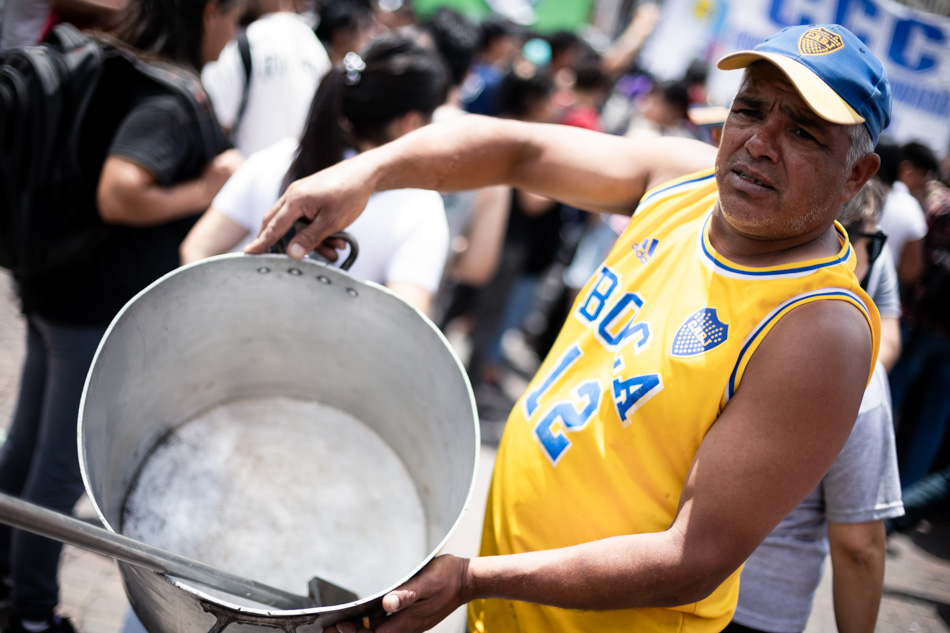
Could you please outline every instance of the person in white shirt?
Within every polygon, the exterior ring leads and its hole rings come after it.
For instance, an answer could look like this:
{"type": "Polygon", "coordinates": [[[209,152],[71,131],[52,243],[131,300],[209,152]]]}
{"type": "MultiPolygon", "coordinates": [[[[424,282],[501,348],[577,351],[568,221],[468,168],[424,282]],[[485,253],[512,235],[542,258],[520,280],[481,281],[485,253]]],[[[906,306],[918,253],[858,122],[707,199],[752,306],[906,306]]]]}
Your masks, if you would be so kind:
{"type": "Polygon", "coordinates": [[[328,54],[310,26],[294,11],[293,0],[255,0],[260,17],[247,26],[246,33],[250,54],[251,77],[247,82],[245,68],[236,40],[229,42],[216,62],[206,65],[202,72],[202,81],[213,102],[219,123],[230,132],[236,147],[247,156],[286,137],[299,139],[304,127],[312,98],[321,79],[331,67],[328,54]],[[245,88],[248,92],[244,109],[237,121],[245,88]]]}
{"type": "Polygon", "coordinates": [[[901,284],[906,285],[913,284],[919,277],[924,267],[923,245],[927,230],[926,218],[920,203],[900,177],[902,163],[901,148],[891,142],[881,142],[876,149],[883,160],[877,177],[891,188],[886,200],[879,223],[880,228],[887,234],[887,248],[896,266],[901,284]]]}
{"type": "MultiPolygon", "coordinates": [[[[263,218],[289,183],[343,160],[348,154],[378,147],[430,122],[433,112],[445,99],[447,80],[445,70],[438,57],[403,36],[389,35],[375,42],[362,58],[351,52],[341,67],[331,70],[320,83],[301,142],[287,138],[251,156],[230,179],[181,245],[182,264],[241,248],[245,240],[258,234],[263,218]]],[[[387,286],[412,305],[427,313],[440,281],[448,250],[448,228],[441,196],[433,191],[406,189],[374,194],[361,217],[347,228],[359,245],[359,255],[349,272],[356,277],[387,286]]]]}

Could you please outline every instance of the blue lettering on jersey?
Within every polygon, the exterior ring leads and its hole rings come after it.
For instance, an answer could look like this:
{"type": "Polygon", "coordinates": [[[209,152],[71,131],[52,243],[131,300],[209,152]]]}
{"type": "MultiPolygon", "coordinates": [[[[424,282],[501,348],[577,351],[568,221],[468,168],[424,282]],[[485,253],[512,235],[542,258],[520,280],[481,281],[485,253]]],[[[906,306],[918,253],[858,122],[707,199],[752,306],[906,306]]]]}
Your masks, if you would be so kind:
{"type": "Polygon", "coordinates": [[[620,275],[605,264],[574,314],[577,319],[593,330],[595,337],[607,350],[615,350],[632,342],[637,355],[646,348],[652,340],[652,328],[648,322],[636,322],[637,315],[644,302],[640,294],[635,292],[620,292],[622,283],[620,275]]]}
{"type": "Polygon", "coordinates": [[[595,336],[606,349],[613,350],[625,345],[632,340],[635,341],[635,351],[638,355],[649,343],[652,339],[652,330],[647,322],[634,322],[639,310],[643,305],[643,300],[639,293],[628,292],[623,294],[602,319],[594,330],[595,336]]]}
{"type": "Polygon", "coordinates": [[[556,466],[572,443],[565,433],[575,433],[582,430],[598,412],[602,395],[602,388],[598,380],[586,380],[572,390],[573,401],[561,401],[554,404],[534,427],[534,436],[553,466],[556,466]]]}
{"type": "Polygon", "coordinates": [[[580,306],[577,313],[580,320],[588,324],[595,322],[615,291],[620,285],[620,276],[605,264],[599,272],[599,276],[589,291],[584,301],[580,306]]]}
{"type": "Polygon", "coordinates": [[[658,245],[658,240],[651,238],[644,238],[639,244],[634,243],[632,247],[634,254],[642,264],[646,264],[655,251],[658,245]]]}
{"type": "Polygon", "coordinates": [[[612,391],[613,399],[617,413],[622,425],[626,428],[632,421],[632,414],[654,396],[663,390],[662,377],[658,374],[650,374],[637,376],[624,380],[615,377],[612,382],[612,391]]]}
{"type": "Polygon", "coordinates": [[[688,318],[684,324],[678,329],[672,344],[671,355],[681,357],[687,357],[699,355],[707,352],[724,343],[728,337],[728,324],[722,322],[718,317],[716,309],[707,307],[699,310],[688,318]]]}
{"type": "MultiPolygon", "coordinates": [[[[584,355],[578,343],[574,343],[561,354],[541,380],[539,376],[520,402],[523,413],[530,425],[533,437],[554,468],[572,445],[571,434],[580,432],[599,414],[601,398],[609,392],[620,421],[625,428],[631,423],[633,414],[648,401],[663,390],[662,376],[655,373],[640,375],[624,379],[620,374],[625,370],[624,356],[616,355],[612,364],[614,377],[601,383],[598,379],[584,380],[571,389],[569,397],[563,397],[549,404],[545,402],[548,394],[559,381],[572,379],[570,370],[584,355]]],[[[638,292],[624,291],[621,274],[604,264],[572,314],[585,326],[590,329],[595,339],[607,350],[617,351],[630,345],[636,356],[651,344],[653,337],[650,323],[636,319],[645,301],[638,292]]],[[[644,262],[656,251],[658,240],[647,238],[639,246],[644,262]]]]}
{"type": "Polygon", "coordinates": [[[566,373],[568,369],[576,363],[583,355],[579,345],[575,343],[562,354],[556,362],[554,367],[544,380],[534,388],[527,393],[522,401],[522,405],[525,417],[529,418],[534,414],[538,407],[540,398],[555,384],[560,377],[566,373]]]}

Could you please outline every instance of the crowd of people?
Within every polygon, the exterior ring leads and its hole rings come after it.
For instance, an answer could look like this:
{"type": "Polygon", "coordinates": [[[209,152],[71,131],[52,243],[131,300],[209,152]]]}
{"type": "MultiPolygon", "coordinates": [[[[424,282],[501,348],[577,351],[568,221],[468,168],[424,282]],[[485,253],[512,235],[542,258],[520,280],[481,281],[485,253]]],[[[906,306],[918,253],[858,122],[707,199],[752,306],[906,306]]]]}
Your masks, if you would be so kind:
{"type": "MultiPolygon", "coordinates": [[[[178,266],[226,252],[265,252],[299,220],[309,221],[286,246],[291,257],[312,253],[335,262],[340,243],[323,239],[345,228],[361,247],[350,274],[386,286],[461,341],[481,420],[505,425],[489,501],[480,559],[439,558],[405,588],[387,596],[380,631],[422,630],[466,602],[471,630],[576,630],[803,631],[828,553],[833,565],[838,630],[873,632],[882,587],[886,533],[909,529],[946,507],[950,471],[950,160],[917,141],[898,143],[886,137],[891,102],[882,65],[838,25],[791,28],[718,64],[745,77],[727,117],[710,120],[703,87],[708,60],[698,60],[680,80],[657,80],[636,59],[660,17],[656,4],[640,2],[610,47],[598,47],[571,31],[542,35],[496,15],[478,22],[449,9],[416,18],[406,3],[385,11],[369,0],[70,0],[5,2],[0,48],[39,42],[55,23],[79,15],[111,41],[200,78],[218,122],[210,137],[183,113],[180,102],[152,86],[113,86],[116,104],[88,124],[100,126],[85,162],[100,165],[95,196],[75,203],[103,230],[92,255],[54,272],[15,279],[27,323],[27,351],[14,418],[0,453],[0,491],[68,514],[82,492],[74,431],[82,386],[98,342],[120,307],[149,283],[178,266]],[[820,58],[789,70],[788,51],[815,30],[832,31],[845,43],[838,63],[820,58]],[[503,377],[515,370],[537,375],[523,393],[513,393],[503,377]]],[[[2,633],[74,631],[57,613],[59,544],[0,524],[0,604],[9,611],[2,633]]]]}

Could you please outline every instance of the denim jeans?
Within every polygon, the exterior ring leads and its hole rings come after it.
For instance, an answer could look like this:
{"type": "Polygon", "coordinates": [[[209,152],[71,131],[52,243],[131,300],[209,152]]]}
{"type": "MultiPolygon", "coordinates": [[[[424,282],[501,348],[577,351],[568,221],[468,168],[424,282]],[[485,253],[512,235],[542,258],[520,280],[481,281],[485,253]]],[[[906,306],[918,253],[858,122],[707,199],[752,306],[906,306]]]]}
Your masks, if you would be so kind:
{"type": "Polygon", "coordinates": [[[898,461],[902,489],[911,486],[930,471],[941,449],[950,415],[950,336],[923,328],[912,330],[902,329],[904,347],[900,358],[890,374],[890,383],[895,419],[899,419],[897,438],[898,461]]]}
{"type": "MultiPolygon", "coordinates": [[[[0,451],[0,491],[62,513],[70,513],[83,491],[77,448],[77,424],[80,398],[86,375],[105,327],[76,327],[54,324],[42,318],[27,316],[27,349],[16,408],[7,438],[0,451]]],[[[58,601],[57,569],[62,546],[59,542],[1,525],[0,530],[0,574],[12,580],[13,612],[26,619],[45,619],[51,615],[58,601]]]]}
{"type": "Polygon", "coordinates": [[[929,517],[942,510],[946,511],[950,502],[950,465],[938,471],[933,472],[901,491],[906,515],[889,520],[887,524],[889,532],[895,529],[902,530],[908,530],[914,528],[920,521],[929,517]]]}

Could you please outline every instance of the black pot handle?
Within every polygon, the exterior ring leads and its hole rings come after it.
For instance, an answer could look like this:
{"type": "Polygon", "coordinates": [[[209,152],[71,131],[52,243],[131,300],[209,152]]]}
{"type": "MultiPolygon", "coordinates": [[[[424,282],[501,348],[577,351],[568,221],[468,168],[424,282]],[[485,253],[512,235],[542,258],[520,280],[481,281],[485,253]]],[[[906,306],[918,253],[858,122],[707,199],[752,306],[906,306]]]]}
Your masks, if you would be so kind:
{"type": "MultiPolygon", "coordinates": [[[[359,253],[359,249],[358,244],[354,236],[344,230],[331,235],[328,239],[342,239],[347,243],[350,249],[348,256],[339,267],[344,271],[348,271],[356,259],[359,253]]],[[[273,245],[270,249],[272,253],[286,254],[287,246],[296,232],[296,227],[293,228],[273,245]]],[[[306,258],[324,260],[314,250],[306,255],[306,258]]]]}

